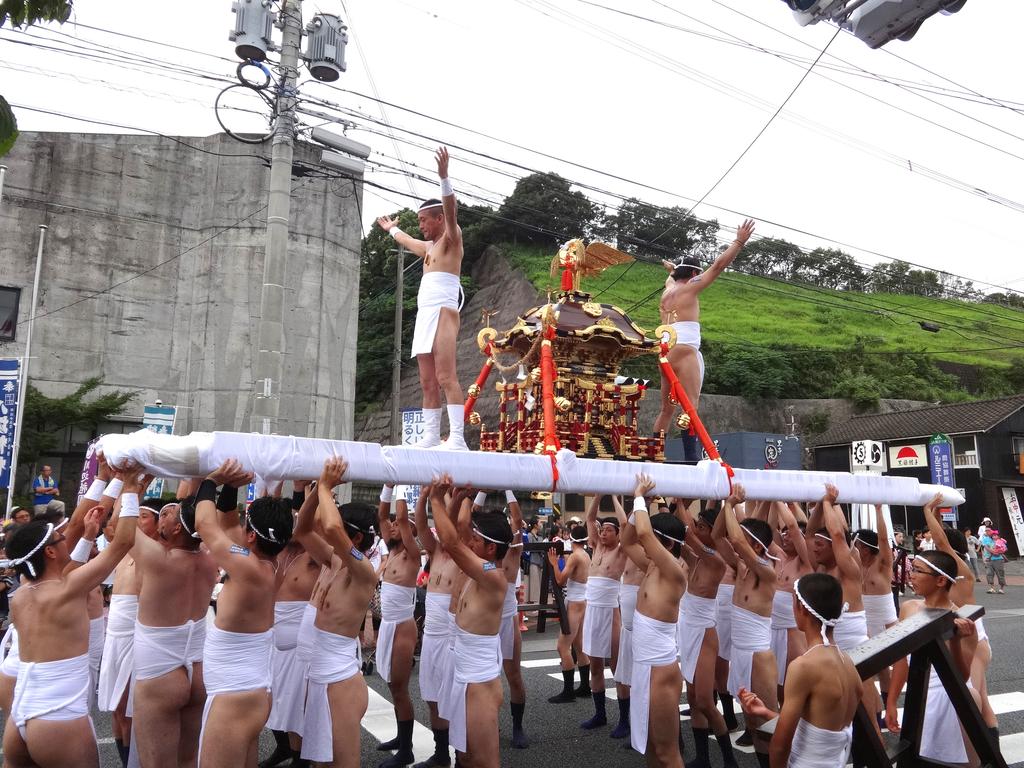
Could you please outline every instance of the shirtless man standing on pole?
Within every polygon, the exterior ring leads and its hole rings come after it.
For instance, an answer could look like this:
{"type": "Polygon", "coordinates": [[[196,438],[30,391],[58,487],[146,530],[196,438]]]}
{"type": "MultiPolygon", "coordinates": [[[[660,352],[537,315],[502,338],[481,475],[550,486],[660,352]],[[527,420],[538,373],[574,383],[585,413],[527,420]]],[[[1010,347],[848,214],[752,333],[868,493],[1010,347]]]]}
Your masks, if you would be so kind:
{"type": "Polygon", "coordinates": [[[463,296],[459,280],[463,256],[462,233],[457,221],[457,203],[448,175],[449,156],[447,148],[441,146],[435,155],[441,184],[441,199],[429,199],[421,204],[418,211],[419,228],[426,240],[415,239],[401,230],[396,219],[381,216],[377,223],[401,245],[424,260],[424,271],[417,298],[418,307],[411,353],[417,359],[421,383],[425,434],[417,446],[427,448],[440,445],[441,393],[443,389],[449,420],[449,435],[445,447],[455,450],[468,450],[464,437],[464,395],[458,381],[456,365],[456,347],[463,296]]]}
{"type": "Polygon", "coordinates": [[[195,534],[195,506],[189,495],[189,483],[181,483],[178,492],[179,502],[165,505],[158,514],[156,540],[136,535],[133,551],[136,567],[142,576],[133,649],[135,660],[132,751],[145,768],[175,768],[196,763],[201,717],[206,696],[203,678],[202,658],[211,593],[219,575],[218,568],[195,534]]]}
{"type": "MultiPolygon", "coordinates": [[[[668,360],[693,406],[697,409],[704,376],[704,361],[699,349],[701,344],[699,294],[711,284],[735,259],[754,231],[754,222],[746,219],[737,230],[737,238],[723,251],[705,272],[695,257],[687,257],[677,263],[666,261],[661,262],[669,273],[660,302],[661,323],[675,328],[677,343],[668,351],[668,360]]],[[[662,403],[661,410],[654,423],[655,434],[666,432],[670,426],[677,405],[672,402],[668,381],[662,376],[661,393],[662,403]]],[[[692,461],[699,460],[699,448],[696,438],[684,432],[684,459],[692,461]]]]}
{"type": "Polygon", "coordinates": [[[378,745],[380,751],[397,750],[396,754],[380,763],[379,768],[399,768],[413,763],[412,739],[415,720],[413,706],[409,691],[409,682],[417,636],[416,622],[413,616],[416,602],[416,582],[420,567],[419,545],[409,520],[407,502],[402,494],[397,498],[395,522],[390,521],[391,497],[395,489],[385,486],[381,493],[378,514],[379,529],[387,544],[389,554],[382,578],[381,591],[381,624],[378,632],[376,656],[378,673],[387,684],[392,695],[397,723],[397,737],[378,745]]]}

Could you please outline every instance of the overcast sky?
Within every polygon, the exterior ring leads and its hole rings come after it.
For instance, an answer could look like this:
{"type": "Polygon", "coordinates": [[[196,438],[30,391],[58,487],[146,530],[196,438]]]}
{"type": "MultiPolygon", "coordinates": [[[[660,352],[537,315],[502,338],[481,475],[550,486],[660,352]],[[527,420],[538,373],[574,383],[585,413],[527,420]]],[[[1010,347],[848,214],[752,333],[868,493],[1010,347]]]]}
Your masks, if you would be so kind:
{"type": "MultiPolygon", "coordinates": [[[[431,152],[404,142],[433,146],[434,141],[396,132],[398,145],[370,120],[386,122],[494,157],[486,160],[453,148],[451,174],[460,195],[499,201],[526,171],[499,162],[552,171],[618,195],[637,196],[658,204],[689,206],[709,190],[776,110],[836,30],[828,25],[800,28],[781,0],[636,0],[604,3],[660,23],[631,18],[582,0],[345,0],[305,0],[306,19],[317,11],[341,14],[350,27],[348,69],[337,85],[451,122],[450,126],[317,83],[305,73],[302,95],[335,103],[359,125],[348,134],[374,147],[373,161],[399,167],[398,157],[434,175],[431,152]],[[470,166],[469,160],[501,171],[470,166]]],[[[955,15],[932,17],[910,43],[896,42],[876,51],[842,32],[764,135],[694,213],[721,221],[724,240],[744,215],[758,219],[758,233],[782,237],[808,247],[843,245],[857,260],[872,264],[883,254],[1024,291],[1024,95],[1018,30],[1024,28],[1024,4],[1016,0],[973,0],[955,15]],[[869,76],[863,70],[904,84],[903,89],[869,76]]],[[[13,103],[178,135],[206,135],[219,131],[212,104],[224,82],[202,81],[173,70],[179,65],[233,78],[233,45],[226,37],[234,22],[229,0],[181,0],[173,4],[119,0],[76,0],[74,18],[55,33],[2,31],[0,43],[0,91],[13,103]],[[37,47],[85,45],[89,40],[167,64],[158,74],[147,64],[90,61],[37,47]],[[134,35],[210,54],[205,56],[114,36],[81,25],[134,35]]],[[[17,108],[21,129],[110,132],[115,130],[17,108]]],[[[366,179],[418,197],[436,195],[436,186],[371,166],[366,179]]],[[[363,224],[410,202],[407,198],[366,188],[363,224]]],[[[602,204],[614,206],[616,197],[587,192],[602,204]]],[[[324,122],[307,115],[306,126],[324,122]]],[[[17,167],[7,177],[16,185],[17,167]]]]}

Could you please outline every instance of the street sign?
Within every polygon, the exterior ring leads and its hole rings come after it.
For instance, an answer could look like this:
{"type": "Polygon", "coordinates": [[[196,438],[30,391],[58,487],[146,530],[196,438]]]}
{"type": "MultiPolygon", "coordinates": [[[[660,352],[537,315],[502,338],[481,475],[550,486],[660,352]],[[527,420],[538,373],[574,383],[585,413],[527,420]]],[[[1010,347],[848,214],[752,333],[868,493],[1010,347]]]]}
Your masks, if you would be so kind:
{"type": "MultiPolygon", "coordinates": [[[[928,451],[929,465],[932,483],[955,488],[955,478],[952,442],[948,436],[943,434],[934,434],[928,442],[928,451]]],[[[955,523],[957,518],[957,507],[942,510],[942,516],[944,521],[955,523]]]]}
{"type": "Polygon", "coordinates": [[[11,484],[10,470],[14,446],[18,414],[19,374],[20,362],[16,359],[2,359],[0,363],[0,487],[9,488],[11,484]]]}

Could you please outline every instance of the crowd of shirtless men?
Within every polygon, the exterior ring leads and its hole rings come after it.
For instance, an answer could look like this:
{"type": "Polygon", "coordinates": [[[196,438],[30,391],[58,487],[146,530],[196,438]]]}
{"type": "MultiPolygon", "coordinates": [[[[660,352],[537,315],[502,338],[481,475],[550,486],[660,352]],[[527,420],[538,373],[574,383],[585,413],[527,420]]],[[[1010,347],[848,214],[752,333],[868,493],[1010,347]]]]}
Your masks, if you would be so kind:
{"type": "MultiPolygon", "coordinates": [[[[361,722],[369,700],[360,660],[359,632],[379,581],[368,556],[382,537],[392,547],[381,582],[377,666],[392,695],[398,730],[380,767],[411,766],[415,707],[408,691],[418,633],[413,616],[422,551],[428,556],[426,615],[418,666],[420,696],[427,704],[436,751],[418,767],[448,766],[453,747],[458,765],[491,768],[501,765],[498,714],[504,698],[502,672],[509,682],[514,748],[528,747],[515,586],[521,562],[522,513],[511,491],[504,510],[486,509],[486,497],[443,476],[422,490],[413,511],[400,499],[391,518],[393,488],[383,487],[379,508],[363,503],[336,504],[334,489],[345,482],[345,459],[331,458],[316,481],[295,483],[292,498],[260,497],[240,515],[237,489],[253,480],[237,461],[228,461],[208,477],[182,482],[177,501],[161,505],[139,496],[151,481],[134,465],[113,469],[101,459],[97,479],[69,519],[37,519],[12,530],[5,550],[23,585],[12,598],[10,648],[0,668],[0,706],[7,713],[3,757],[12,768],[99,765],[91,707],[113,712],[113,738],[126,766],[256,766],[260,732],[269,727],[278,739],[273,764],[355,766],[361,762],[361,722]],[[106,618],[99,586],[114,571],[113,593],[106,618]],[[212,590],[226,573],[214,622],[207,622],[212,590]],[[105,525],[111,543],[97,554],[94,542],[105,525]]],[[[581,727],[595,731],[606,725],[605,664],[613,669],[619,720],[609,736],[624,739],[652,765],[683,765],[679,707],[685,685],[695,750],[685,765],[708,766],[712,735],[727,767],[736,764],[730,737],[737,698],[760,765],[845,767],[858,702],[879,715],[879,726],[897,731],[897,700],[907,679],[907,662],[897,663],[878,681],[861,681],[846,651],[924,606],[943,608],[971,603],[974,584],[962,535],[940,524],[937,497],[924,511],[938,549],[915,557],[909,574],[918,599],[905,601],[898,617],[891,589],[892,553],[880,508],[876,530],[849,532],[833,486],[805,511],[797,504],[746,501],[739,485],[723,503],[660,499],[651,479],[639,474],[633,500],[593,498],[584,523],[571,528],[563,566],[551,549],[552,575],[566,590],[569,632],[558,637],[564,688],[548,701],[565,704],[590,694],[595,712],[581,727]],[[779,714],[771,740],[755,729],[779,714]]],[[[973,760],[947,695],[932,673],[920,755],[966,764],[973,760]]],[[[958,619],[950,650],[991,728],[996,726],[984,683],[990,652],[982,624],[958,619]]]]}

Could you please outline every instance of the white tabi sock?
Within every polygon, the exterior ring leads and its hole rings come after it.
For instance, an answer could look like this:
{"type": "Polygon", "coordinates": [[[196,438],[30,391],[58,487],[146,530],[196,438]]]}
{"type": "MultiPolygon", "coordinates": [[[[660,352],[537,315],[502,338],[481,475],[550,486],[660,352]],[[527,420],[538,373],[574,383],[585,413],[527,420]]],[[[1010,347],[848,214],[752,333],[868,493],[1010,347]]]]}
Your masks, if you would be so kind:
{"type": "Polygon", "coordinates": [[[454,405],[448,404],[447,409],[450,430],[448,438],[446,442],[446,448],[453,450],[468,450],[468,446],[465,441],[464,436],[464,416],[465,410],[462,404],[454,405]]]}
{"type": "Polygon", "coordinates": [[[417,444],[417,447],[430,448],[440,445],[440,426],[442,410],[439,408],[429,409],[423,407],[424,433],[423,439],[417,444]]]}

